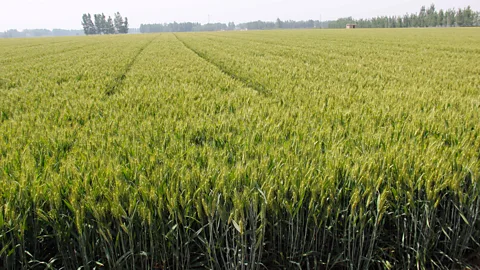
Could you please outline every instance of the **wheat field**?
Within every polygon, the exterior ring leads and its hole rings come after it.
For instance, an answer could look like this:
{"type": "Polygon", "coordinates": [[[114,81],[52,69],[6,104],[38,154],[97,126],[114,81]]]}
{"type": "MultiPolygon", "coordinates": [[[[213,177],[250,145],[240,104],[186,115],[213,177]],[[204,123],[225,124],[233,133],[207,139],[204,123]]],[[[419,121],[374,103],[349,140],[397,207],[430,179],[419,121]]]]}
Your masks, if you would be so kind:
{"type": "Polygon", "coordinates": [[[460,29],[307,30],[188,33],[0,40],[0,268],[11,269],[462,269],[474,269],[480,246],[480,30],[460,29]]]}

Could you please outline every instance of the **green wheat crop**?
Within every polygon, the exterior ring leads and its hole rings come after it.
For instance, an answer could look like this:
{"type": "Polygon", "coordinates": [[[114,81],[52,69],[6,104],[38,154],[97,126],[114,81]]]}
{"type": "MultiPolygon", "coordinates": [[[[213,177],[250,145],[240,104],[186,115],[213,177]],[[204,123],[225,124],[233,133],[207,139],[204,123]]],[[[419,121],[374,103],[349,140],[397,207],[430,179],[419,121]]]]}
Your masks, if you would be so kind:
{"type": "Polygon", "coordinates": [[[428,269],[475,268],[475,258],[480,252],[480,33],[473,29],[323,30],[226,32],[0,40],[0,268],[10,269],[214,269],[428,269]]]}

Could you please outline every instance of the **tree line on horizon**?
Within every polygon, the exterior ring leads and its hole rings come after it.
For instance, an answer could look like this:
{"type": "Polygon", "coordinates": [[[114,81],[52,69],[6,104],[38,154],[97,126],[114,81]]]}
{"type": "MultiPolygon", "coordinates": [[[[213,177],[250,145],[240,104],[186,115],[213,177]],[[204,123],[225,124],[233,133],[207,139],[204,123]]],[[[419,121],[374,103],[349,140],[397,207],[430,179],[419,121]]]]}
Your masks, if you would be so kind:
{"type": "Polygon", "coordinates": [[[329,22],[329,28],[345,28],[346,24],[355,24],[360,28],[401,28],[424,27],[476,27],[480,26],[480,12],[473,11],[469,5],[465,8],[442,10],[444,9],[437,10],[433,3],[428,9],[423,5],[418,13],[406,14],[402,16],[383,16],[367,19],[353,19],[352,17],[342,18],[332,22],[329,22]]]}
{"type": "Polygon", "coordinates": [[[110,15],[107,20],[106,17],[103,13],[101,14],[94,14],[92,22],[92,18],[91,14],[83,14],[82,19],[82,24],[85,36],[86,35],[113,34],[127,34],[129,29],[128,19],[127,17],[123,18],[119,12],[114,14],[114,19],[112,19],[110,15]]]}
{"type": "Polygon", "coordinates": [[[278,18],[275,22],[259,20],[235,25],[233,22],[227,24],[223,23],[215,23],[203,24],[190,22],[176,23],[178,22],[159,24],[141,24],[140,29],[140,33],[167,32],[188,32],[211,31],[223,31],[239,29],[259,30],[278,29],[320,28],[345,28],[346,24],[356,24],[360,28],[402,28],[425,27],[471,27],[480,26],[480,12],[473,11],[470,6],[460,9],[437,10],[433,3],[428,9],[424,6],[422,6],[419,13],[406,14],[403,16],[381,16],[373,18],[356,20],[351,17],[328,21],[311,20],[299,21],[289,20],[283,21],[278,18]]]}
{"type": "MultiPolygon", "coordinates": [[[[419,13],[406,14],[402,16],[379,16],[374,18],[364,19],[355,19],[350,17],[329,21],[310,20],[300,21],[287,20],[283,21],[279,19],[275,21],[261,21],[261,20],[237,24],[233,22],[225,23],[213,23],[205,24],[190,22],[176,23],[178,22],[159,24],[141,24],[140,29],[140,33],[167,32],[189,32],[212,31],[221,31],[245,29],[254,30],[281,29],[312,28],[345,28],[346,24],[356,24],[360,28],[401,28],[424,27],[476,27],[480,26],[480,12],[473,11],[470,6],[460,9],[437,10],[433,3],[429,8],[422,6],[419,13]]],[[[0,38],[25,37],[56,36],[90,35],[103,34],[120,34],[129,32],[128,17],[123,18],[117,11],[113,20],[109,15],[108,20],[104,14],[94,14],[93,21],[91,14],[83,14],[82,19],[83,30],[75,30],[53,29],[52,31],[45,29],[27,29],[20,31],[13,29],[0,33],[0,38]]]]}
{"type": "Polygon", "coordinates": [[[300,28],[318,28],[327,26],[326,22],[321,22],[317,20],[299,21],[287,20],[289,21],[282,21],[278,18],[276,22],[272,22],[256,21],[238,24],[233,22],[225,23],[213,23],[205,24],[189,22],[176,23],[178,22],[159,24],[141,24],[140,29],[140,33],[169,32],[189,32],[212,31],[224,31],[240,29],[270,29],[283,28],[287,29],[300,28]]]}
{"type": "Polygon", "coordinates": [[[48,30],[50,29],[26,29],[19,31],[16,29],[10,29],[0,34],[0,38],[16,38],[39,37],[49,37],[72,36],[83,36],[84,34],[83,30],[56,29],[48,30]]]}
{"type": "Polygon", "coordinates": [[[319,28],[329,28],[328,21],[310,20],[303,20],[299,21],[289,20],[285,20],[283,21],[278,18],[275,22],[267,21],[261,21],[261,20],[244,23],[238,25],[239,29],[261,30],[270,29],[298,29],[319,28]]]}
{"type": "Polygon", "coordinates": [[[235,30],[236,26],[234,22],[229,22],[228,24],[224,23],[213,23],[205,24],[190,22],[185,22],[181,23],[173,22],[174,23],[154,24],[140,24],[140,32],[143,33],[168,32],[191,32],[212,31],[231,30],[235,30]]]}

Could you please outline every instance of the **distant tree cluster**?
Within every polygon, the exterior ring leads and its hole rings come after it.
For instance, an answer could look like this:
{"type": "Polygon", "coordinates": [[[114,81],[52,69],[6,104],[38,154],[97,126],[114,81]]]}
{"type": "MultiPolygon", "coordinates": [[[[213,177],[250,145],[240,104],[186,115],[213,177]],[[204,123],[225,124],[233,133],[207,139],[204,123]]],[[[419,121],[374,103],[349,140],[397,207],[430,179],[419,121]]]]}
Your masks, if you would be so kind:
{"type": "Polygon", "coordinates": [[[480,26],[480,12],[475,12],[469,7],[461,9],[436,10],[434,3],[427,9],[424,5],[421,9],[419,13],[409,14],[402,16],[384,16],[368,19],[362,19],[356,20],[351,17],[343,18],[333,21],[323,21],[315,20],[297,21],[289,20],[283,21],[279,19],[273,22],[259,20],[235,25],[233,22],[227,24],[223,23],[207,24],[194,23],[190,22],[185,23],[151,24],[142,24],[139,31],[143,33],[160,32],[185,32],[208,31],[219,31],[239,29],[258,30],[276,29],[317,28],[345,28],[346,24],[357,24],[357,27],[366,28],[397,28],[426,27],[459,27],[480,26]]]}
{"type": "Polygon", "coordinates": [[[433,3],[428,9],[424,6],[422,6],[419,13],[410,14],[406,14],[403,16],[384,16],[368,19],[364,19],[356,20],[351,17],[339,19],[335,21],[329,22],[329,28],[345,28],[345,24],[357,24],[357,27],[364,28],[399,28],[422,27],[467,27],[480,26],[480,13],[472,10],[470,6],[465,8],[456,10],[454,9],[442,10],[444,9],[437,10],[433,3]]]}
{"type": "Polygon", "coordinates": [[[181,23],[173,22],[174,23],[156,24],[141,24],[140,28],[140,32],[143,33],[166,32],[188,32],[211,31],[234,30],[236,29],[235,23],[231,22],[227,24],[223,23],[216,23],[202,24],[198,23],[188,22],[181,23]]]}
{"type": "Polygon", "coordinates": [[[318,28],[324,28],[328,25],[317,20],[313,20],[299,21],[289,20],[283,21],[278,18],[275,22],[256,21],[239,24],[239,28],[244,29],[256,30],[277,29],[297,29],[318,28]]]}
{"type": "Polygon", "coordinates": [[[106,16],[102,13],[103,14],[94,14],[93,21],[91,14],[83,14],[82,19],[82,24],[85,35],[113,34],[124,34],[128,33],[129,28],[128,19],[127,17],[123,18],[122,17],[119,12],[114,14],[114,20],[109,16],[107,20],[106,16]]]}
{"type": "MultiPolygon", "coordinates": [[[[166,32],[189,32],[212,31],[224,31],[240,29],[260,30],[263,29],[292,28],[321,28],[323,24],[319,21],[310,20],[306,21],[282,21],[278,18],[276,22],[271,22],[257,21],[244,23],[236,25],[234,22],[224,23],[214,23],[204,24],[188,22],[182,23],[173,22],[175,23],[155,24],[142,24],[140,27],[140,33],[166,32]]],[[[326,27],[325,23],[322,27],[326,27]]]]}
{"type": "Polygon", "coordinates": [[[43,29],[27,29],[20,31],[19,31],[15,29],[11,29],[2,33],[0,33],[0,37],[7,38],[15,38],[38,37],[44,37],[67,36],[77,36],[84,35],[84,31],[80,30],[54,29],[53,30],[43,29]]]}

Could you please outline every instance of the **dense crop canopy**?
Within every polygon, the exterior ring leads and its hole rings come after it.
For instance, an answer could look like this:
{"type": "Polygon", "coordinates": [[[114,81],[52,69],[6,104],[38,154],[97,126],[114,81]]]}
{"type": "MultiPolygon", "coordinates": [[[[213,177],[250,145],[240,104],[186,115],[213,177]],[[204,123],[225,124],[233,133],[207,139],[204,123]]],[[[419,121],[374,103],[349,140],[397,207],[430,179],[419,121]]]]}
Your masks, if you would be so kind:
{"type": "Polygon", "coordinates": [[[472,263],[472,259],[480,250],[480,65],[480,36],[477,29],[351,30],[274,31],[111,36],[0,41],[0,267],[12,269],[46,266],[70,269],[105,266],[110,269],[164,269],[209,268],[220,269],[303,268],[307,269],[340,268],[358,269],[379,268],[445,268],[472,263]]]}

